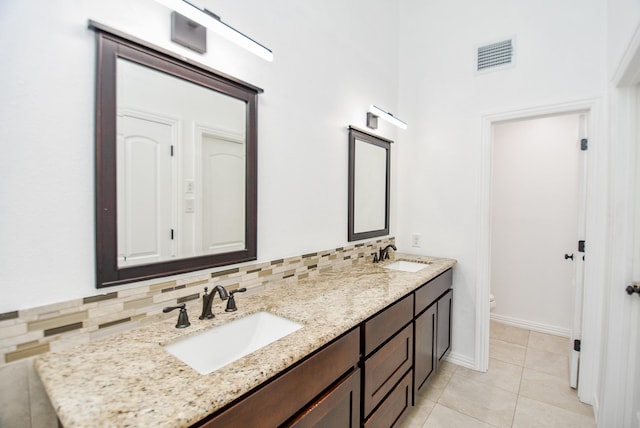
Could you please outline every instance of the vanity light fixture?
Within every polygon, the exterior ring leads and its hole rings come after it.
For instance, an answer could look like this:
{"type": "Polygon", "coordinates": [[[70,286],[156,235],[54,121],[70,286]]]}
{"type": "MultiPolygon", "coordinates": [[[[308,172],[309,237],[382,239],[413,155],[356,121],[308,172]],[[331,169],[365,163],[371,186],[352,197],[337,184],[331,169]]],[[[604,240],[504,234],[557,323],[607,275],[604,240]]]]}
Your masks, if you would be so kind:
{"type": "Polygon", "coordinates": [[[267,61],[273,61],[273,52],[268,48],[222,21],[219,16],[204,8],[199,7],[187,0],[155,0],[159,3],[182,15],[192,21],[209,29],[242,47],[267,61]]]}
{"type": "Polygon", "coordinates": [[[367,127],[373,129],[377,129],[377,119],[380,118],[404,130],[408,129],[407,128],[407,123],[401,120],[390,113],[385,111],[374,105],[371,105],[367,114],[367,127]]]}

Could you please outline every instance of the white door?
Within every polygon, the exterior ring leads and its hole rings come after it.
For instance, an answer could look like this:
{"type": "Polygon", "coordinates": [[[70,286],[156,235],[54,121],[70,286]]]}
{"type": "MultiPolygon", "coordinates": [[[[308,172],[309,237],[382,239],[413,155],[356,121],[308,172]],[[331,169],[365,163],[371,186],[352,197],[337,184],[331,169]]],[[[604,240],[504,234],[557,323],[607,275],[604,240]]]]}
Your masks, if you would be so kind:
{"type": "MultiPolygon", "coordinates": [[[[627,366],[629,371],[625,393],[626,397],[625,427],[640,428],[640,293],[634,293],[626,298],[630,301],[630,318],[626,332],[629,338],[629,353],[627,361],[627,366]]],[[[635,150],[635,185],[632,191],[634,201],[631,206],[634,211],[634,217],[632,221],[634,230],[633,243],[632,280],[634,285],[640,286],[640,160],[640,135],[638,135],[635,150]]],[[[637,110],[637,123],[640,124],[640,86],[636,88],[637,110]]]]}
{"type": "MultiPolygon", "coordinates": [[[[574,297],[573,316],[571,332],[571,345],[572,347],[570,361],[570,385],[573,389],[578,387],[579,364],[580,350],[578,343],[580,343],[582,336],[583,299],[585,256],[586,247],[576,248],[573,261],[575,270],[573,283],[574,289],[574,297]]],[[[579,241],[585,242],[586,223],[587,167],[588,143],[588,116],[586,113],[579,116],[579,122],[578,133],[581,146],[581,152],[578,157],[578,213],[576,233],[579,241]],[[584,140],[585,147],[582,146],[584,140]]]]}
{"type": "Polygon", "coordinates": [[[200,139],[201,143],[201,186],[197,186],[201,190],[200,231],[195,238],[201,240],[200,247],[205,254],[221,253],[244,250],[246,246],[245,241],[245,204],[246,146],[243,140],[237,140],[226,138],[203,132],[200,139]]]}
{"type": "Polygon", "coordinates": [[[131,114],[123,114],[118,117],[117,155],[118,159],[117,183],[118,191],[118,254],[119,266],[127,266],[155,262],[169,258],[174,255],[172,199],[173,188],[172,177],[172,146],[174,133],[171,125],[147,118],[137,117],[131,114]]]}

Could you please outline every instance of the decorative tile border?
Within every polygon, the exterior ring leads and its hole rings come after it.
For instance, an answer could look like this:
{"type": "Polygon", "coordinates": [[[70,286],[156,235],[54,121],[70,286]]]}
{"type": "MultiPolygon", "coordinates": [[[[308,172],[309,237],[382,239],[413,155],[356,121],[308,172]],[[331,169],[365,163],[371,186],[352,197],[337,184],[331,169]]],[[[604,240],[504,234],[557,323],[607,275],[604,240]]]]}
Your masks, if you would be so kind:
{"type": "Polygon", "coordinates": [[[204,287],[212,288],[216,285],[222,285],[231,291],[244,286],[249,293],[265,290],[273,283],[285,281],[292,282],[314,276],[338,267],[347,266],[369,260],[371,253],[395,241],[392,237],[369,242],[260,263],[255,263],[233,268],[225,267],[219,270],[173,280],[163,279],[159,283],[33,308],[0,314],[0,365],[59,349],[84,343],[152,322],[168,318],[175,315],[162,313],[162,307],[186,303],[189,310],[200,310],[200,298],[204,287]]]}

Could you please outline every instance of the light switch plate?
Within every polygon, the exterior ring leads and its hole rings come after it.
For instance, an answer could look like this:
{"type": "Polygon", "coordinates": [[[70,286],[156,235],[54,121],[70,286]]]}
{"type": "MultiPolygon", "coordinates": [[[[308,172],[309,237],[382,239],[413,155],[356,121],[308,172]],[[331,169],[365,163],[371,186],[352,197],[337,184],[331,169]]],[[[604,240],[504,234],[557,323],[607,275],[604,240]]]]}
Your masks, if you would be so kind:
{"type": "Polygon", "coordinates": [[[419,248],[421,245],[421,234],[417,233],[415,233],[411,235],[411,243],[412,247],[414,247],[419,248]]]}

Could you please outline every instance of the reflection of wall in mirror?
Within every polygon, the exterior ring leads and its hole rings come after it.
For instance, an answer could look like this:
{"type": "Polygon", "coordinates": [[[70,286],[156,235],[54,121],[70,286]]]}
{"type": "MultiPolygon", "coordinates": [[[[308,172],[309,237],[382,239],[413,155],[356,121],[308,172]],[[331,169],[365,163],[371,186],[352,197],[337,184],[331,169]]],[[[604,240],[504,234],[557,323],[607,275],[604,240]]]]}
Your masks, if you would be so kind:
{"type": "Polygon", "coordinates": [[[355,144],[354,198],[354,233],[358,233],[376,230],[385,229],[386,209],[386,167],[387,152],[385,148],[356,139],[355,144]]]}
{"type": "Polygon", "coordinates": [[[245,248],[244,226],[246,105],[243,101],[125,60],[117,59],[118,138],[135,143],[136,162],[121,162],[120,146],[118,149],[118,239],[119,267],[198,255],[231,251],[245,248]],[[167,122],[173,122],[171,137],[165,136],[163,142],[148,143],[147,127],[157,128],[167,122]],[[214,158],[217,171],[208,171],[202,167],[214,158]],[[133,125],[121,121],[121,112],[126,112],[133,125]],[[207,224],[206,219],[230,222],[216,225],[207,224]],[[208,161],[200,157],[203,153],[207,153],[208,161]],[[231,164],[223,164],[222,159],[231,160],[231,164]],[[145,165],[141,175],[138,165],[145,165]],[[120,173],[129,170],[128,175],[120,173]]]}

